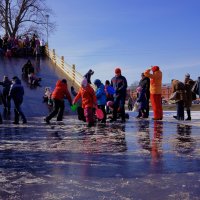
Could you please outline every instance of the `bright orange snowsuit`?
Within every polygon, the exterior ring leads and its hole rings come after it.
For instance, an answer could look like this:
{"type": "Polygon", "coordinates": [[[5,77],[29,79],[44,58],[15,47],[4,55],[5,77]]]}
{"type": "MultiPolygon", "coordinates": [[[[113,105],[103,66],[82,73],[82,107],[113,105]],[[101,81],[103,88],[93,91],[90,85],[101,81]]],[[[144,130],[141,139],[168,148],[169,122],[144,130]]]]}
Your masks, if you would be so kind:
{"type": "Polygon", "coordinates": [[[152,74],[150,73],[151,69],[149,69],[144,72],[144,75],[150,78],[150,98],[152,106],[152,107],[154,114],[154,119],[161,119],[163,118],[162,101],[161,94],[162,96],[162,72],[159,70],[156,71],[152,74]]]}
{"type": "Polygon", "coordinates": [[[96,105],[97,102],[96,97],[94,90],[90,85],[89,83],[85,88],[81,87],[79,90],[78,94],[76,96],[73,101],[74,105],[81,97],[82,99],[82,108],[84,109],[89,107],[91,108],[95,107],[93,106],[96,105]]]}

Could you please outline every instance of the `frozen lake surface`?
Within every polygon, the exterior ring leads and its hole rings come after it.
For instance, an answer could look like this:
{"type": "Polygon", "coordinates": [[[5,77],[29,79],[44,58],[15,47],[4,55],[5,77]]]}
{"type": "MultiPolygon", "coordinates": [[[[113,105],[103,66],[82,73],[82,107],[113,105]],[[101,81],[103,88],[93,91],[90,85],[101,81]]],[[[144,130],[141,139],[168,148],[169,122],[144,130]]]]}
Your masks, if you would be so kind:
{"type": "Polygon", "coordinates": [[[109,123],[105,125],[99,124],[91,128],[87,128],[84,123],[77,120],[75,116],[65,116],[64,124],[61,125],[54,122],[50,125],[45,124],[42,117],[35,117],[29,118],[29,123],[25,125],[12,125],[9,120],[0,126],[0,156],[1,160],[0,169],[0,199],[101,199],[199,199],[200,192],[200,141],[199,112],[192,112],[193,121],[189,122],[178,122],[173,119],[174,112],[165,112],[163,121],[143,120],[135,120],[135,113],[130,112],[130,118],[125,124],[117,123],[113,124],[109,123]]]}

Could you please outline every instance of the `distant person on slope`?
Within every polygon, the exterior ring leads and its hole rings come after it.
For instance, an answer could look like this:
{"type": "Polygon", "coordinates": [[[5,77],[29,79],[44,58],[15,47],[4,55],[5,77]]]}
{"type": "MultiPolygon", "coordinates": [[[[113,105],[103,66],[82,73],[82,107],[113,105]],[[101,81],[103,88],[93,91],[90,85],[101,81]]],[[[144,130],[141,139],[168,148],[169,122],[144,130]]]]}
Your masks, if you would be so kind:
{"type": "Polygon", "coordinates": [[[22,76],[23,74],[24,78],[28,78],[28,75],[32,73],[34,73],[34,68],[30,60],[28,60],[26,64],[22,67],[22,76]]]}

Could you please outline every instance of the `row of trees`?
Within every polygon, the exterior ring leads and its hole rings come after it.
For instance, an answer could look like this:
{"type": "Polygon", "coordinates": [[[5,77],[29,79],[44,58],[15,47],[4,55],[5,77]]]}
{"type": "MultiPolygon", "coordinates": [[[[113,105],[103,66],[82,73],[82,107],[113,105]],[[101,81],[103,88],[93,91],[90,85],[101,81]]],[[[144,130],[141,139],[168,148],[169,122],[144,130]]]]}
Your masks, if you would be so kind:
{"type": "Polygon", "coordinates": [[[18,35],[22,36],[28,34],[36,34],[42,37],[45,34],[49,31],[52,32],[55,28],[55,22],[52,22],[48,21],[50,15],[53,15],[53,11],[47,6],[45,0],[0,0],[0,26],[5,32],[9,37],[14,37],[18,35]],[[37,29],[37,34],[36,32],[37,29]]]}

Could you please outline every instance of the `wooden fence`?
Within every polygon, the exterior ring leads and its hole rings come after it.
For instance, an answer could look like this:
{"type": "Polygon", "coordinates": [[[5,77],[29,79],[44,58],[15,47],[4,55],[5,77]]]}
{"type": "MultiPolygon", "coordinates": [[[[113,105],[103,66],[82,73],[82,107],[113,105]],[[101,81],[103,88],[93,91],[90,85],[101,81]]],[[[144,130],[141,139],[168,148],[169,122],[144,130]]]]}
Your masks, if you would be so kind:
{"type": "Polygon", "coordinates": [[[46,54],[55,66],[59,68],[66,74],[67,78],[71,80],[73,85],[79,88],[81,85],[81,81],[83,80],[83,76],[78,72],[76,71],[74,63],[73,65],[71,65],[67,64],[64,60],[64,56],[59,57],[58,54],[57,56],[54,48],[53,50],[49,49],[46,45],[46,54]]]}

